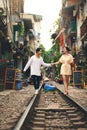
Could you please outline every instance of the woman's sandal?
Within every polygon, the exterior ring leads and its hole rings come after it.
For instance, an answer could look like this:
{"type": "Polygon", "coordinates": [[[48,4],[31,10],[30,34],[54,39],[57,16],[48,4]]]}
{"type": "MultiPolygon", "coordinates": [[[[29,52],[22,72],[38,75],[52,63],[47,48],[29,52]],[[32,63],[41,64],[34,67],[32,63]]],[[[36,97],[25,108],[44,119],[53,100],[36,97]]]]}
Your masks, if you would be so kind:
{"type": "Polygon", "coordinates": [[[65,90],[64,95],[68,95],[68,91],[66,91],[65,90]]]}

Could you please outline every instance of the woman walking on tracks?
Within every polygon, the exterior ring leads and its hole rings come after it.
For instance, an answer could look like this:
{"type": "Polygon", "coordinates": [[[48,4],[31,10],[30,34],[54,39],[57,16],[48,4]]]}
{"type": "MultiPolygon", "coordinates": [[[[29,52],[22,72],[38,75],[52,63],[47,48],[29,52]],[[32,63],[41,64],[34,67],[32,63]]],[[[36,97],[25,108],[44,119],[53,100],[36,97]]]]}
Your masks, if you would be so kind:
{"type": "Polygon", "coordinates": [[[58,61],[59,62],[52,63],[52,65],[56,65],[60,63],[62,64],[61,67],[60,75],[61,74],[62,75],[64,86],[64,92],[67,96],[68,92],[68,88],[69,80],[71,73],[71,64],[73,63],[73,59],[74,59],[72,55],[68,52],[71,50],[67,47],[64,47],[63,50],[63,54],[58,61]]]}

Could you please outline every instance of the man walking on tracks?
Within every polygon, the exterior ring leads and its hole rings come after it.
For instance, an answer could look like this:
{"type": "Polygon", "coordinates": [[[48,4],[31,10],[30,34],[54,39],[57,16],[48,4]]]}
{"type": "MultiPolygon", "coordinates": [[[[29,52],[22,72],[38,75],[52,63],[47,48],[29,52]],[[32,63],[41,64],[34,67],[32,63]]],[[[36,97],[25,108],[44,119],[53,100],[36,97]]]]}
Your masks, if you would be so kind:
{"type": "Polygon", "coordinates": [[[36,51],[35,55],[31,56],[31,57],[25,66],[24,71],[24,72],[30,67],[31,76],[33,80],[35,90],[35,94],[38,94],[39,87],[40,83],[41,73],[41,69],[40,71],[41,66],[50,67],[51,65],[52,64],[48,64],[44,62],[42,57],[41,56],[42,52],[41,48],[37,48],[36,51]]]}

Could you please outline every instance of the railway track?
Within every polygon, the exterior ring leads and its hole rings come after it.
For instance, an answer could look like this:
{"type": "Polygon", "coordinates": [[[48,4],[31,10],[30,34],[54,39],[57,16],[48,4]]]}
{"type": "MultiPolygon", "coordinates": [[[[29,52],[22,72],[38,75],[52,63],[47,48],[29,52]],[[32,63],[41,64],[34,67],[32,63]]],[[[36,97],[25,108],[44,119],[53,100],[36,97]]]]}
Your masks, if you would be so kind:
{"type": "Polygon", "coordinates": [[[54,91],[50,91],[46,92],[41,88],[40,93],[32,98],[32,100],[28,106],[26,110],[18,122],[14,129],[15,130],[87,130],[87,111],[82,107],[71,99],[63,94],[62,92],[58,90],[58,89],[54,91]]]}

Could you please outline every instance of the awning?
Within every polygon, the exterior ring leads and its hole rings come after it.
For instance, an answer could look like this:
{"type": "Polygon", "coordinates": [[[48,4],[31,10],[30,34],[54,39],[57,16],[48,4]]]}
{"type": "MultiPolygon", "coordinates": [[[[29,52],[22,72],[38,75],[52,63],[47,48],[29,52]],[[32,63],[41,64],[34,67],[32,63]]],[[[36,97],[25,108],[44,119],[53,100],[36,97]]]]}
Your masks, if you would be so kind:
{"type": "Polygon", "coordinates": [[[42,16],[40,15],[33,15],[35,22],[38,22],[42,20],[42,16]]]}
{"type": "Polygon", "coordinates": [[[78,10],[78,4],[79,6],[82,2],[83,4],[85,0],[66,0],[66,3],[64,8],[63,6],[62,13],[63,17],[68,18],[70,18],[71,16],[71,18],[76,15],[76,14],[78,10]]]}
{"type": "Polygon", "coordinates": [[[69,6],[71,7],[66,7],[62,8],[62,13],[63,17],[68,18],[73,17],[73,9],[74,11],[75,6],[69,6]]]}
{"type": "Polygon", "coordinates": [[[75,6],[81,3],[82,0],[67,0],[66,3],[67,8],[68,7],[73,6],[75,6]]]}

